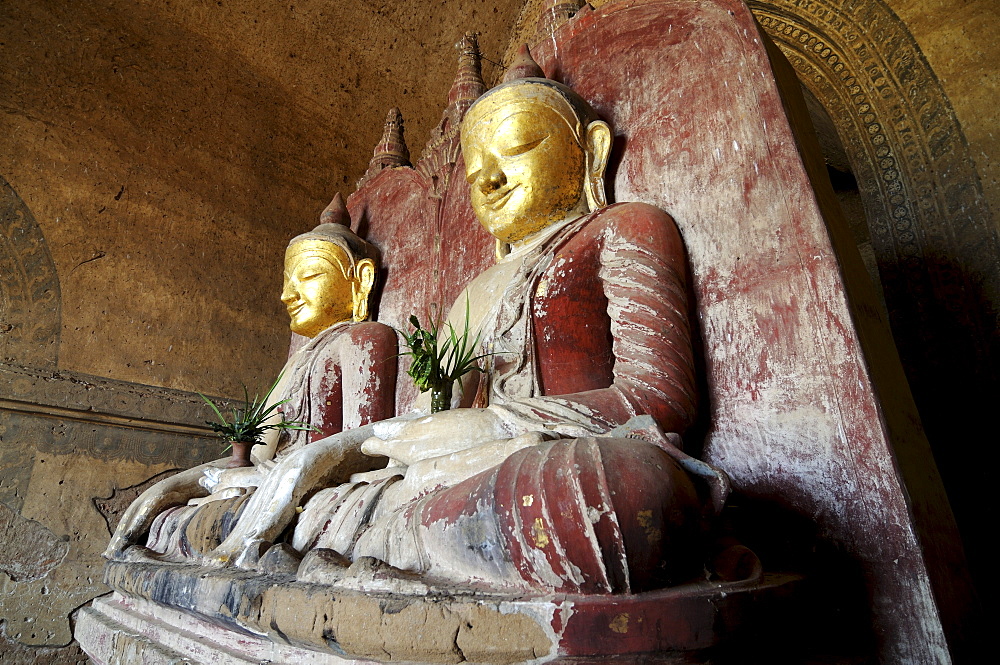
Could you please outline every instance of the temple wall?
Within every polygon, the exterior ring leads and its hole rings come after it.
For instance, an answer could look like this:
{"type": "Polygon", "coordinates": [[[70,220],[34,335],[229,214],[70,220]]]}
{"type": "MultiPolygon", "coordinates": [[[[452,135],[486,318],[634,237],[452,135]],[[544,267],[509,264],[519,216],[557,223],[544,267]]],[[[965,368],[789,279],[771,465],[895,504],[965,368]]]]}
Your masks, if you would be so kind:
{"type": "Polygon", "coordinates": [[[336,190],[348,194],[365,168],[389,105],[399,105],[419,146],[437,119],[454,72],[453,44],[476,13],[455,2],[461,22],[414,20],[397,10],[356,10],[347,25],[321,1],[295,4],[238,2],[197,6],[110,1],[69,8],[57,2],[4,3],[2,93],[4,131],[0,133],[0,172],[34,214],[57,269],[63,304],[59,362],[61,368],[151,385],[235,395],[243,381],[252,386],[268,381],[279,370],[288,341],[280,293],[282,249],[290,236],[311,227],[336,190]]]}
{"type": "MultiPolygon", "coordinates": [[[[289,339],[279,300],[281,249],[290,236],[310,227],[335,190],[350,194],[367,163],[389,105],[400,106],[414,153],[438,119],[455,69],[451,45],[465,29],[480,29],[487,83],[496,78],[491,61],[532,31],[540,2],[453,0],[429,7],[352,2],[335,6],[321,0],[168,4],[106,0],[91,3],[9,0],[0,5],[0,410],[0,652],[5,662],[75,662],[76,651],[51,651],[69,642],[69,615],[101,590],[99,553],[116,507],[158,475],[218,454],[191,391],[234,397],[242,383],[261,387],[278,371],[289,339]],[[52,561],[35,558],[36,542],[56,553],[52,561]]],[[[907,219],[924,234],[917,259],[947,258],[923,292],[884,288],[910,378],[960,523],[972,545],[982,545],[971,528],[986,489],[984,465],[972,479],[962,462],[991,410],[982,408],[996,393],[995,363],[1000,189],[997,136],[1000,45],[990,37],[997,24],[997,3],[908,0],[771,0],[751,5],[801,75],[824,63],[823,49],[779,37],[777,21],[796,16],[831,33],[840,13],[870,9],[904,32],[900,41],[866,40],[907,56],[893,61],[885,48],[853,63],[887,62],[887,69],[904,75],[912,57],[923,58],[941,111],[911,132],[902,121],[916,112],[894,104],[906,98],[903,75],[890,95],[875,79],[856,83],[880,101],[891,146],[927,151],[910,171],[901,169],[907,219]],[[943,345],[971,352],[935,361],[961,372],[911,374],[943,345]],[[973,312],[935,337],[910,332],[927,318],[954,316],[973,312]],[[948,295],[961,298],[943,309],[897,307],[893,302],[938,301],[948,295]]],[[[907,228],[896,228],[881,155],[857,142],[869,126],[858,106],[837,105],[844,92],[825,79],[805,84],[832,117],[857,179],[867,221],[886,219],[883,245],[871,228],[865,240],[882,281],[907,228]]],[[[909,283],[912,273],[901,271],[895,283],[909,283]]]]}

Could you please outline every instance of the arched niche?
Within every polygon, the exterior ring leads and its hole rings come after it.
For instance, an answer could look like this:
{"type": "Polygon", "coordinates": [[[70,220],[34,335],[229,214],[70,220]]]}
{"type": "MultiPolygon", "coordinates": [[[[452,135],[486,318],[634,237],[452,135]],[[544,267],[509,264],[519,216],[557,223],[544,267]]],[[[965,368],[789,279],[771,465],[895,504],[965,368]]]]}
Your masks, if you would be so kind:
{"type": "Polygon", "coordinates": [[[998,396],[998,311],[1000,307],[1000,241],[969,147],[948,97],[906,25],[883,1],[816,0],[805,4],[794,0],[750,0],[749,5],[763,28],[791,62],[804,89],[829,164],[837,159],[831,145],[839,143],[855,181],[867,228],[852,223],[862,256],[869,255],[869,271],[877,274],[901,359],[964,538],[973,572],[981,568],[975,553],[985,551],[977,521],[985,501],[985,470],[970,472],[966,461],[983,434],[994,428],[986,421],[998,396]],[[835,140],[823,140],[823,125],[832,124],[835,140]]]}
{"type": "Polygon", "coordinates": [[[57,367],[61,318],[60,292],[58,275],[41,230],[28,207],[9,183],[0,175],[0,362],[39,367],[57,367]]]}

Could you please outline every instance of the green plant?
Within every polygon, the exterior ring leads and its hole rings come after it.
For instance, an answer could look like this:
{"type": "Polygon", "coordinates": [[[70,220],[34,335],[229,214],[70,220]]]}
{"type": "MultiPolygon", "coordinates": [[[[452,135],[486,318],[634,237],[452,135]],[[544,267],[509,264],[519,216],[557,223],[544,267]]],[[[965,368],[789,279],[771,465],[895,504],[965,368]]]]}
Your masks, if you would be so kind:
{"type": "Polygon", "coordinates": [[[283,430],[299,430],[318,431],[318,429],[302,421],[285,420],[283,416],[273,422],[267,422],[278,410],[280,406],[288,402],[288,398],[268,405],[269,399],[281,379],[281,373],[261,400],[256,393],[252,401],[244,384],[245,399],[242,406],[232,407],[232,418],[228,419],[222,414],[217,406],[203,394],[197,393],[212,409],[220,422],[205,421],[224,441],[235,442],[260,443],[265,432],[272,429],[283,430]]]}
{"type": "Polygon", "coordinates": [[[443,342],[439,344],[440,324],[431,317],[428,330],[422,327],[416,315],[410,315],[409,322],[414,328],[412,333],[400,332],[408,349],[400,354],[412,357],[413,361],[407,372],[421,392],[432,391],[432,412],[449,409],[453,382],[472,371],[482,371],[478,364],[479,360],[494,354],[490,353],[475,355],[475,349],[479,342],[479,335],[470,344],[469,337],[469,310],[467,301],[464,328],[460,334],[450,322],[446,324],[448,333],[443,342]]]}

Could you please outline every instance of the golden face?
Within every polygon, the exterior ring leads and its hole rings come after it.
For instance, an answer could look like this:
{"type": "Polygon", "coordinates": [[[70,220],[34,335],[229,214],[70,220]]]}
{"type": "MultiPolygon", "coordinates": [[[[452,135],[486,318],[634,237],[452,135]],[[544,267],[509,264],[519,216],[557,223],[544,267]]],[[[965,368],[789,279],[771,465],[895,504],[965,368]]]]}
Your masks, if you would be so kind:
{"type": "Polygon", "coordinates": [[[285,305],[291,318],[290,328],[293,332],[311,338],[328,328],[340,322],[352,320],[354,313],[354,281],[350,276],[350,263],[343,249],[329,242],[305,240],[288,247],[285,257],[284,284],[281,299],[285,305]]]}
{"type": "Polygon", "coordinates": [[[467,114],[462,126],[461,139],[473,208],[480,222],[490,233],[503,242],[515,243],[566,217],[569,213],[585,204],[584,190],[586,163],[584,151],[565,115],[555,110],[549,98],[552,94],[544,90],[507,89],[483,99],[467,114]]]}

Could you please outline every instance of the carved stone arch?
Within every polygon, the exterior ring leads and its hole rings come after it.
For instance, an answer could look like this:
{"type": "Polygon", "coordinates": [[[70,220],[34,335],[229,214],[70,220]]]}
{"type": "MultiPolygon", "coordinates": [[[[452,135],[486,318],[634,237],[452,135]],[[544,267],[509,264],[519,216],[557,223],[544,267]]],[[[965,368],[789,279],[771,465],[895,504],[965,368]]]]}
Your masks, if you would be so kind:
{"type": "Polygon", "coordinates": [[[971,556],[978,548],[976,518],[986,494],[981,483],[971,476],[965,461],[980,433],[996,430],[988,420],[997,397],[998,315],[1000,308],[1000,240],[968,146],[945,91],[903,21],[881,0],[854,2],[847,0],[752,0],[748,3],[763,28],[789,59],[805,89],[823,106],[836,127],[859,187],[895,340],[971,556]]]}
{"type": "MultiPolygon", "coordinates": [[[[1000,243],[968,146],[947,96],[904,23],[880,0],[858,3],[834,0],[799,3],[794,0],[750,1],[750,5],[762,26],[788,57],[804,85],[828,111],[837,126],[864,200],[872,241],[894,318],[899,315],[925,317],[892,300],[902,295],[919,302],[934,296],[953,295],[960,283],[986,296],[975,308],[987,316],[968,317],[967,326],[976,329],[978,340],[986,341],[996,326],[996,303],[1000,302],[1000,243]],[[941,274],[944,261],[964,270],[965,275],[941,274]]],[[[969,315],[955,304],[951,308],[957,316],[969,315]]]]}
{"type": "Polygon", "coordinates": [[[55,266],[40,228],[26,204],[4,178],[0,175],[0,362],[39,367],[56,367],[57,363],[61,325],[61,300],[59,282],[55,266]]]}

